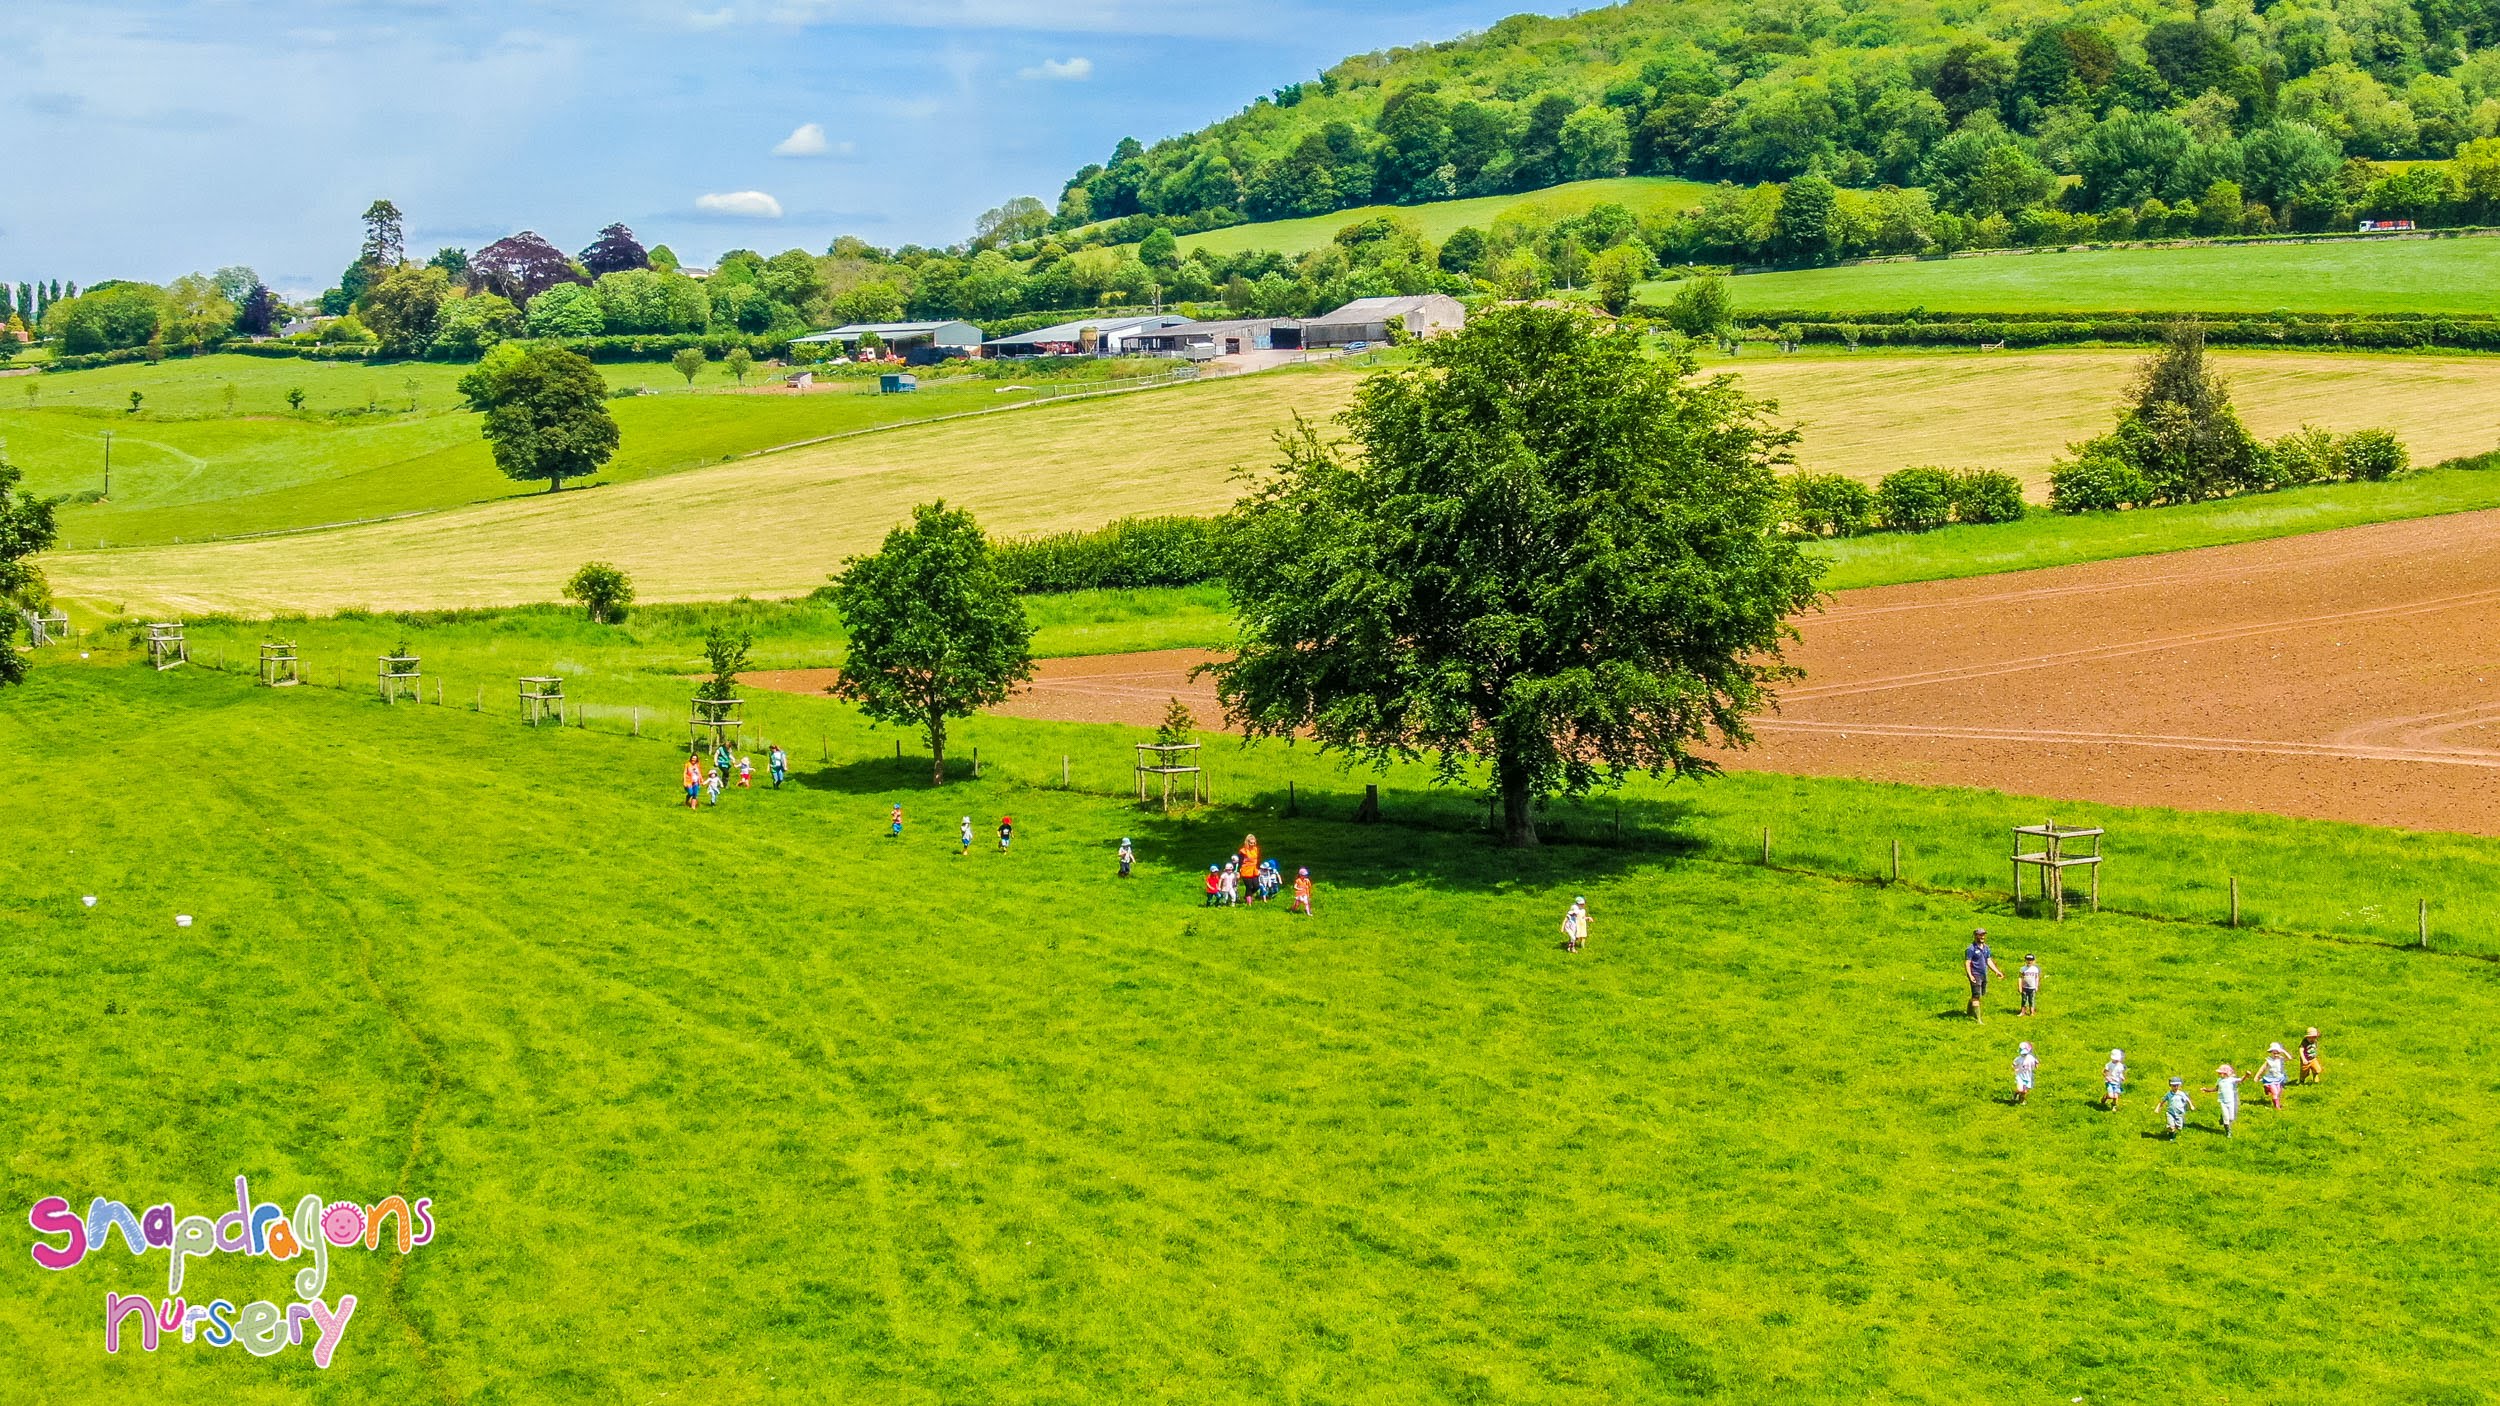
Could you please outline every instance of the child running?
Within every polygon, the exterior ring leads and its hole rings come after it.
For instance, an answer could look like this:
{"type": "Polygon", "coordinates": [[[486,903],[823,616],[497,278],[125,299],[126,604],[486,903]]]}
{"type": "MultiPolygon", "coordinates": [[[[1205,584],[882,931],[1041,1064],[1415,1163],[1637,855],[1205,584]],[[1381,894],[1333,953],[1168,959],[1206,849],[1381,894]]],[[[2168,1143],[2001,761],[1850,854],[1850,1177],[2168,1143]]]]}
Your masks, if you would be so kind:
{"type": "Polygon", "coordinates": [[[2243,1078],[2227,1061],[2215,1070],[2217,1081],[2215,1086],[2207,1086],[2205,1091],[2216,1093],[2224,1136],[2233,1137],[2238,1108],[2238,1088],[2243,1078]]]}
{"type": "Polygon", "coordinates": [[[2320,1033],[2317,1027],[2308,1027],[2300,1043],[2299,1064],[2299,1083],[2306,1085],[2322,1082],[2323,1068],[2320,1050],[2320,1033]]]}
{"type": "Polygon", "coordinates": [[[788,759],[785,751],[778,743],[769,747],[768,760],[772,789],[780,789],[787,779],[788,759]]]}
{"type": "Polygon", "coordinates": [[[2041,971],[2036,954],[2026,954],[2023,967],[2019,969],[2020,1014],[2024,1016],[2036,1016],[2036,1002],[2041,980],[2041,971]]]}
{"type": "Polygon", "coordinates": [[[723,787],[723,775],[717,768],[705,772],[704,785],[709,805],[717,807],[723,787]]]}
{"type": "Polygon", "coordinates": [[[2031,1093],[2038,1062],[2031,1043],[2026,1041],[2019,1043],[2017,1055],[2012,1063],[2015,1088],[2014,1101],[2017,1105],[2026,1104],[2031,1093]]]}
{"type": "Polygon", "coordinates": [[[2113,1048],[2110,1052],[2109,1059],[2104,1068],[2105,1093],[2103,1103],[2104,1110],[2114,1110],[2119,1106],[2126,1079],[2126,1069],[2122,1050],[2113,1048]]]}
{"type": "Polygon", "coordinates": [[[889,838],[899,839],[903,833],[905,816],[903,807],[899,803],[892,806],[890,814],[890,821],[889,838]]]}
{"type": "Polygon", "coordinates": [[[2166,1121],[2168,1138],[2175,1141],[2184,1127],[2187,1114],[2194,1106],[2181,1077],[2173,1076],[2169,1081],[2169,1090],[2161,1105],[2166,1121]]]}
{"type": "Polygon", "coordinates": [[[1135,856],[1132,841],[1129,837],[1123,837],[1117,852],[1119,876],[1124,879],[1131,877],[1135,856]]]}
{"type": "Polygon", "coordinates": [[[1314,916],[1312,905],[1312,882],[1307,868],[1300,868],[1293,885],[1294,898],[1291,911],[1304,916],[1314,916]]]}
{"type": "Polygon", "coordinates": [[[973,834],[972,823],[968,815],[961,817],[959,835],[960,845],[957,858],[967,856],[973,843],[973,834]]]}
{"type": "Polygon", "coordinates": [[[740,789],[751,789],[754,771],[752,757],[743,755],[738,759],[737,770],[737,783],[740,789]]]}
{"type": "Polygon", "coordinates": [[[698,808],[702,781],[702,769],[697,757],[690,755],[683,770],[683,785],[686,802],[690,810],[698,808]]]}
{"type": "Polygon", "coordinates": [[[1013,821],[1011,815],[1002,815],[997,829],[999,850],[1003,853],[1009,849],[1013,832],[1013,821]]]}
{"type": "Polygon", "coordinates": [[[2260,1069],[2259,1080],[2274,1110],[2281,1111],[2283,1090],[2287,1077],[2286,1067],[2288,1054],[2281,1042],[2270,1043],[2260,1069]]]}

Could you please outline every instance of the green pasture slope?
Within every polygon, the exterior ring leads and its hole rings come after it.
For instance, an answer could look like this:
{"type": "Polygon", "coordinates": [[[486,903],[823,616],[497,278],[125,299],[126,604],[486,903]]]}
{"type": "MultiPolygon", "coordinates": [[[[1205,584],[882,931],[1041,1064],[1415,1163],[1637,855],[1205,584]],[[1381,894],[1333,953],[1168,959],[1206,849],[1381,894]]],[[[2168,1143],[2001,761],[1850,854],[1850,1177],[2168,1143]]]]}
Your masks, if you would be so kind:
{"type": "MultiPolygon", "coordinates": [[[[672,751],[661,743],[184,671],[157,676],[109,649],[84,666],[55,655],[0,710],[0,748],[47,763],[9,769],[0,830],[24,864],[0,900],[18,984],[0,1044],[0,1202],[103,1196],[217,1214],[240,1173],[266,1198],[430,1196],[437,1238],[413,1253],[338,1251],[328,1291],[360,1302],[330,1368],[180,1343],[102,1353],[104,1293],[163,1291],[164,1259],[106,1250],[59,1274],[8,1257],[0,1332],[47,1400],[422,1400],[1337,1401],[2484,1399],[2500,1222],[2457,1211],[2486,1197],[2500,971],[2463,957],[2104,915],[2055,927],[1959,896],[1763,870],[1661,845],[1501,853],[1470,833],[1341,823],[1350,787],[1308,792],[1302,819],[1254,804],[1173,820],[1032,782],[1043,752],[1119,758],[1119,730],[979,723],[989,775],[936,792],[855,729],[781,793],[738,793],[699,815],[674,806],[672,751]],[[2249,1055],[2311,1021],[2330,1031],[2331,1080],[2223,1141],[2206,1110],[2178,1144],[2154,1139],[2153,1085],[2249,1055]],[[1248,830],[1320,878],[1318,919],[1200,909],[1195,875],[1248,830]],[[1976,919],[2051,973],[2039,1020],[1959,1021],[1958,946],[1976,919]],[[2116,1115],[2091,1107],[2100,1055],[2130,1051],[2137,1091],[2116,1115]],[[2041,1093],[2013,1109],[2003,1071],[2018,1037],[2042,1048],[2041,1093]],[[1598,914],[1590,952],[1557,953],[1553,925],[1573,892],[1598,914]],[[970,858],[953,857],[952,820],[969,812],[985,832],[970,858]],[[1115,879],[1111,847],[1136,836],[1140,876],[1115,879]],[[1020,822],[1011,855],[985,834],[1002,810],[1020,822]],[[893,801],[910,808],[904,840],[883,836],[893,801]]],[[[186,1294],[285,1301],[285,1268],[226,1255],[192,1263],[186,1294]]],[[[2279,825],[2351,863],[2362,832],[2279,825]]]]}
{"type": "MultiPolygon", "coordinates": [[[[2455,237],[2013,253],[1750,274],[1730,280],[1736,309],[1823,312],[1928,310],[1939,313],[2108,312],[2494,313],[2500,311],[2500,237],[2455,237]]],[[[1673,283],[1656,283],[1641,290],[1651,302],[1672,296],[1673,283]]]]}
{"type": "Polygon", "coordinates": [[[1430,240],[1441,243],[1459,228],[1471,225],[1488,229],[1504,212],[1540,207],[1561,216],[1578,215],[1600,204],[1620,203],[1641,215],[1675,211],[1697,204],[1710,186],[1671,177],[1622,177],[1568,183],[1525,194],[1480,197],[1407,206],[1367,206],[1318,216],[1233,226],[1178,238],[1183,251],[1198,249],[1221,255],[1264,249],[1296,256],[1329,243],[1340,229],[1366,219],[1387,215],[1413,220],[1430,240]]]}
{"type": "MultiPolygon", "coordinates": [[[[65,504],[59,516],[64,546],[141,545],[356,521],[544,491],[541,485],[516,483],[496,471],[475,415],[458,408],[454,385],[464,368],[429,364],[343,365],[227,355],[0,380],[0,441],[35,493],[50,495],[101,490],[106,433],[112,435],[113,494],[108,502],[65,504]],[[306,414],[288,413],[284,393],[298,384],[308,390],[306,414]],[[136,388],[146,395],[139,414],[128,413],[127,394],[136,388]],[[225,385],[237,386],[236,413],[225,413],[225,385]],[[382,413],[331,414],[362,410],[376,396],[382,413]]],[[[693,391],[665,365],[621,364],[601,368],[613,386],[646,388],[655,394],[610,402],[623,434],[619,453],[599,481],[628,483],[810,438],[964,411],[996,409],[1014,398],[988,381],[939,382],[908,396],[877,396],[873,387],[813,394],[738,394],[717,364],[698,377],[693,391]]]]}

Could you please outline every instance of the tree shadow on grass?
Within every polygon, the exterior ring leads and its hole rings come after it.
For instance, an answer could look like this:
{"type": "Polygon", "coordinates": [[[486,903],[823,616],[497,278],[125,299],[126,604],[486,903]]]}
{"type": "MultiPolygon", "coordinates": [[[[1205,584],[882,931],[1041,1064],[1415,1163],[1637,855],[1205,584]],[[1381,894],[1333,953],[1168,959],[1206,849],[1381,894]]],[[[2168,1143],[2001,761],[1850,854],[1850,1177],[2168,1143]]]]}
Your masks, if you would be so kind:
{"type": "Polygon", "coordinates": [[[1208,866],[1223,864],[1255,832],[1264,855],[1275,859],[1289,884],[1297,869],[1307,867],[1320,888],[1385,888],[1423,881],[1450,892],[1479,893],[1513,889],[1551,890],[1594,885],[1639,867],[1654,866],[1700,850],[1697,844],[1623,846],[1551,843],[1524,850],[1506,848],[1487,831],[1388,824],[1352,824],[1346,816],[1283,815],[1286,797],[1281,792],[1242,799],[1261,814],[1213,807],[1165,814],[1140,808],[1121,833],[1100,837],[1107,849],[1125,836],[1134,840],[1141,862],[1203,878],[1208,866]]]}
{"type": "Polygon", "coordinates": [[[950,761],[945,781],[933,784],[927,757],[906,755],[900,764],[887,757],[792,770],[787,787],[807,791],[819,791],[845,795],[885,795],[893,793],[935,795],[970,789],[985,784],[972,776],[969,762],[950,761]]]}

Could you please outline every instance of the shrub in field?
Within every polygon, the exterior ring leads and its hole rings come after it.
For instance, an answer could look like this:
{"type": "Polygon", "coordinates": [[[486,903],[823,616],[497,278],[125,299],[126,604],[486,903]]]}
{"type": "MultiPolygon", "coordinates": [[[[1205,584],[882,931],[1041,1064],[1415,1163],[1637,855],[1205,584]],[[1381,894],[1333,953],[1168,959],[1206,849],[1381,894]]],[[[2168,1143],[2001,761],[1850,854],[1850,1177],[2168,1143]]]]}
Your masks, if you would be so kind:
{"type": "Polygon", "coordinates": [[[2411,467],[2408,449],[2395,435],[2385,429],[2363,429],[2346,436],[2339,446],[2339,469],[2343,478],[2353,481],[2383,481],[2403,475],[2411,467]]]}
{"type": "Polygon", "coordinates": [[[1941,468],[1915,467],[1899,470],[1883,478],[1874,495],[1877,516],[1887,531],[1924,532],[1944,525],[1950,520],[1954,504],[1954,476],[1941,468]]]}
{"type": "Polygon", "coordinates": [[[1811,537],[1850,537],[1870,531],[1875,523],[1875,495],[1866,485],[1843,475],[1799,473],[1786,480],[1790,500],[1789,523],[1796,532],[1811,537]]]}
{"type": "Polygon", "coordinates": [[[2328,430],[2312,425],[2304,425],[2298,430],[2280,437],[2267,446],[2266,459],[2271,480],[2275,486],[2292,487],[2328,481],[2340,477],[2340,452],[2336,437],[2328,430]]]}
{"type": "Polygon", "coordinates": [[[622,623],[635,594],[630,578],[620,569],[603,561],[584,564],[569,580],[563,590],[564,597],[583,603],[593,623],[610,624],[622,623]]]}
{"type": "Polygon", "coordinates": [[[2113,432],[2094,442],[2094,449],[2124,462],[2141,475],[2156,502],[2195,502],[2268,485],[2259,445],[2240,422],[2223,381],[2205,367],[2203,331],[2192,324],[2174,328],[2164,349],[2142,363],[2113,432]]]}
{"type": "Polygon", "coordinates": [[[2051,510],[2063,513],[2114,511],[2143,504],[2151,498],[2151,488],[2134,467],[2106,453],[2091,451],[2052,470],[2050,498],[2051,510]]]}
{"type": "Polygon", "coordinates": [[[1200,584],[1215,579],[1217,523],[1211,519],[1185,517],[1126,518],[1096,530],[1067,532],[998,543],[992,549],[992,559],[1000,575],[1019,593],[1034,594],[1094,589],[1122,589],[1200,584]]]}
{"type": "Polygon", "coordinates": [[[1955,521],[1968,524],[2013,522],[2021,520],[2027,510],[2020,481],[2011,475],[2000,471],[1973,470],[1954,474],[1952,478],[1952,514],[1955,521]]]}

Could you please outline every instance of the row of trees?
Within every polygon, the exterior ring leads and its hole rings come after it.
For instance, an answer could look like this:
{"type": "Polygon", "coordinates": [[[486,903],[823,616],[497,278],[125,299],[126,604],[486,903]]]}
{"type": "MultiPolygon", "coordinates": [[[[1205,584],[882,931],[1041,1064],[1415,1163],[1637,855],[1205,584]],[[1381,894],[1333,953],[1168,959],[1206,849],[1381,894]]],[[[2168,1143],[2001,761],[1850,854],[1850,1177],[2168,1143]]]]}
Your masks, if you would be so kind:
{"type": "Polygon", "coordinates": [[[237,335],[257,336],[272,333],[285,314],[284,304],[249,267],[233,266],[208,274],[190,274],[163,285],[124,280],[109,280],[80,291],[74,286],[42,303],[39,328],[65,354],[82,355],[138,347],[152,348],[157,352],[202,350],[237,335]]]}
{"type": "MultiPolygon", "coordinates": [[[[1771,16],[1705,0],[1692,4],[1506,21],[1471,39],[1350,60],[1206,130],[1147,146],[1130,139],[1070,179],[1048,224],[1061,229],[1143,213],[1205,225],[1315,213],[1378,201],[1400,203],[1509,192],[1628,172],[1757,183],[1816,173],[1846,187],[1949,185],[1938,204],[1959,214],[2009,213],[1963,208],[1958,188],[1997,145],[2009,144],[2041,174],[2085,176],[2087,210],[2198,196],[2217,178],[2268,187],[2268,175],[2233,171],[2235,141],[2289,123],[2316,134],[2340,157],[2440,156],[2500,128],[2500,11],[2436,0],[2334,6],[2216,7],[2193,19],[2139,0],[2098,11],[2095,21],[2049,20],[2011,0],[1959,7],[1945,23],[1923,7],[1889,3],[1771,16]]],[[[1027,233],[1041,216],[1037,201],[1004,228],[1027,233]]]]}

